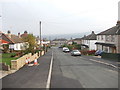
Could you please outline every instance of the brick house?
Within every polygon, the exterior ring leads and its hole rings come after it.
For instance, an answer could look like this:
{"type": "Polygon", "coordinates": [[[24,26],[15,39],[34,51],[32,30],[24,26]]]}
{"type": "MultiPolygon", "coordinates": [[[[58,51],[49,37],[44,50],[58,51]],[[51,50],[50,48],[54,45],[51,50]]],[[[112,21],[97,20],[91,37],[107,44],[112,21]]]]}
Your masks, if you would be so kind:
{"type": "Polygon", "coordinates": [[[118,21],[116,25],[117,26],[115,26],[104,31],[97,34],[97,43],[96,41],[97,50],[103,50],[104,52],[111,53],[120,53],[120,21],[118,21]]]}

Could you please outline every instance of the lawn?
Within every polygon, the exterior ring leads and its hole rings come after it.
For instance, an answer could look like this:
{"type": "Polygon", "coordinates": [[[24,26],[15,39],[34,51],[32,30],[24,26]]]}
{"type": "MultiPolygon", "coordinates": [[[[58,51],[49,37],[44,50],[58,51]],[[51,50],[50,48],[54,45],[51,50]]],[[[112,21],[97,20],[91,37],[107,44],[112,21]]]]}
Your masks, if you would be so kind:
{"type": "Polygon", "coordinates": [[[11,66],[11,60],[15,60],[19,58],[20,57],[15,58],[17,57],[12,57],[10,56],[16,54],[14,53],[3,53],[2,55],[2,59],[0,59],[0,62],[5,62],[6,64],[11,66]]]}

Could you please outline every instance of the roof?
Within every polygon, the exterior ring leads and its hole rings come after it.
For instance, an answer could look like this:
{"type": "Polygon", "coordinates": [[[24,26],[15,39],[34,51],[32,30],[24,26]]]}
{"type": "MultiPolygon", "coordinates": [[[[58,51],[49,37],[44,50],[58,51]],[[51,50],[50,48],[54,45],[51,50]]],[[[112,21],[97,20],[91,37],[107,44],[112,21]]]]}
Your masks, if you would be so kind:
{"type": "Polygon", "coordinates": [[[2,37],[1,40],[2,38],[3,42],[2,45],[4,42],[13,43],[14,43],[7,35],[1,32],[0,33],[2,37]]]}
{"type": "Polygon", "coordinates": [[[81,38],[74,38],[76,39],[72,39],[75,40],[81,40],[81,38]]]}
{"type": "Polygon", "coordinates": [[[52,41],[67,41],[67,39],[62,38],[60,39],[55,39],[52,41]]]}
{"type": "Polygon", "coordinates": [[[117,24],[117,25],[104,31],[97,34],[98,35],[120,35],[120,24],[117,24]]]}
{"type": "Polygon", "coordinates": [[[84,44],[81,44],[81,46],[86,46],[84,47],[89,48],[89,46],[84,44]]]}
{"type": "Polygon", "coordinates": [[[95,44],[99,44],[100,45],[112,47],[116,47],[115,44],[111,44],[107,43],[96,42],[95,44]]]}
{"type": "Polygon", "coordinates": [[[0,39],[0,43],[4,44],[8,44],[10,42],[0,39]]]}
{"type": "Polygon", "coordinates": [[[5,35],[15,43],[23,43],[22,39],[17,36],[13,34],[12,33],[10,38],[8,34],[5,35]]]}
{"type": "Polygon", "coordinates": [[[87,36],[82,37],[81,39],[88,40],[97,40],[97,34],[93,33],[95,32],[93,30],[92,33],[87,36]]]}
{"type": "Polygon", "coordinates": [[[25,37],[29,34],[25,33],[20,35],[22,36],[20,37],[25,37]]]}

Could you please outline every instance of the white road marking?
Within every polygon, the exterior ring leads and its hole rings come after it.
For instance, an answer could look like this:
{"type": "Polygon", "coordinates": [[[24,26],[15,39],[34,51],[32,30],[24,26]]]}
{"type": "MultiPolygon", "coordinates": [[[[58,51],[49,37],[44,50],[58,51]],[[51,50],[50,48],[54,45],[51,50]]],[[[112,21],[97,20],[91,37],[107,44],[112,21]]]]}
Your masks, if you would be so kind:
{"type": "Polygon", "coordinates": [[[47,90],[49,90],[50,86],[50,84],[52,72],[53,60],[53,52],[52,50],[52,54],[50,66],[48,77],[46,87],[47,90]]]}
{"type": "Polygon", "coordinates": [[[100,61],[95,60],[93,59],[89,59],[89,60],[100,63],[111,66],[118,69],[118,67],[112,64],[107,63],[100,61]]]}

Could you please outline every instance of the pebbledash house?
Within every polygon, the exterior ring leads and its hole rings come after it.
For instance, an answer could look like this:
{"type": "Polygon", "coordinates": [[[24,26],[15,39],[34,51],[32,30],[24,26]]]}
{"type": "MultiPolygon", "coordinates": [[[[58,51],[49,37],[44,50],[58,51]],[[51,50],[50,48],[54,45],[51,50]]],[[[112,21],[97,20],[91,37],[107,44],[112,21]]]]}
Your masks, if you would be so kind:
{"type": "Polygon", "coordinates": [[[102,32],[97,34],[97,42],[95,43],[97,48],[97,50],[103,50],[104,52],[111,53],[120,53],[120,21],[118,21],[116,25],[116,26],[113,27],[106,30],[102,32]]]}

